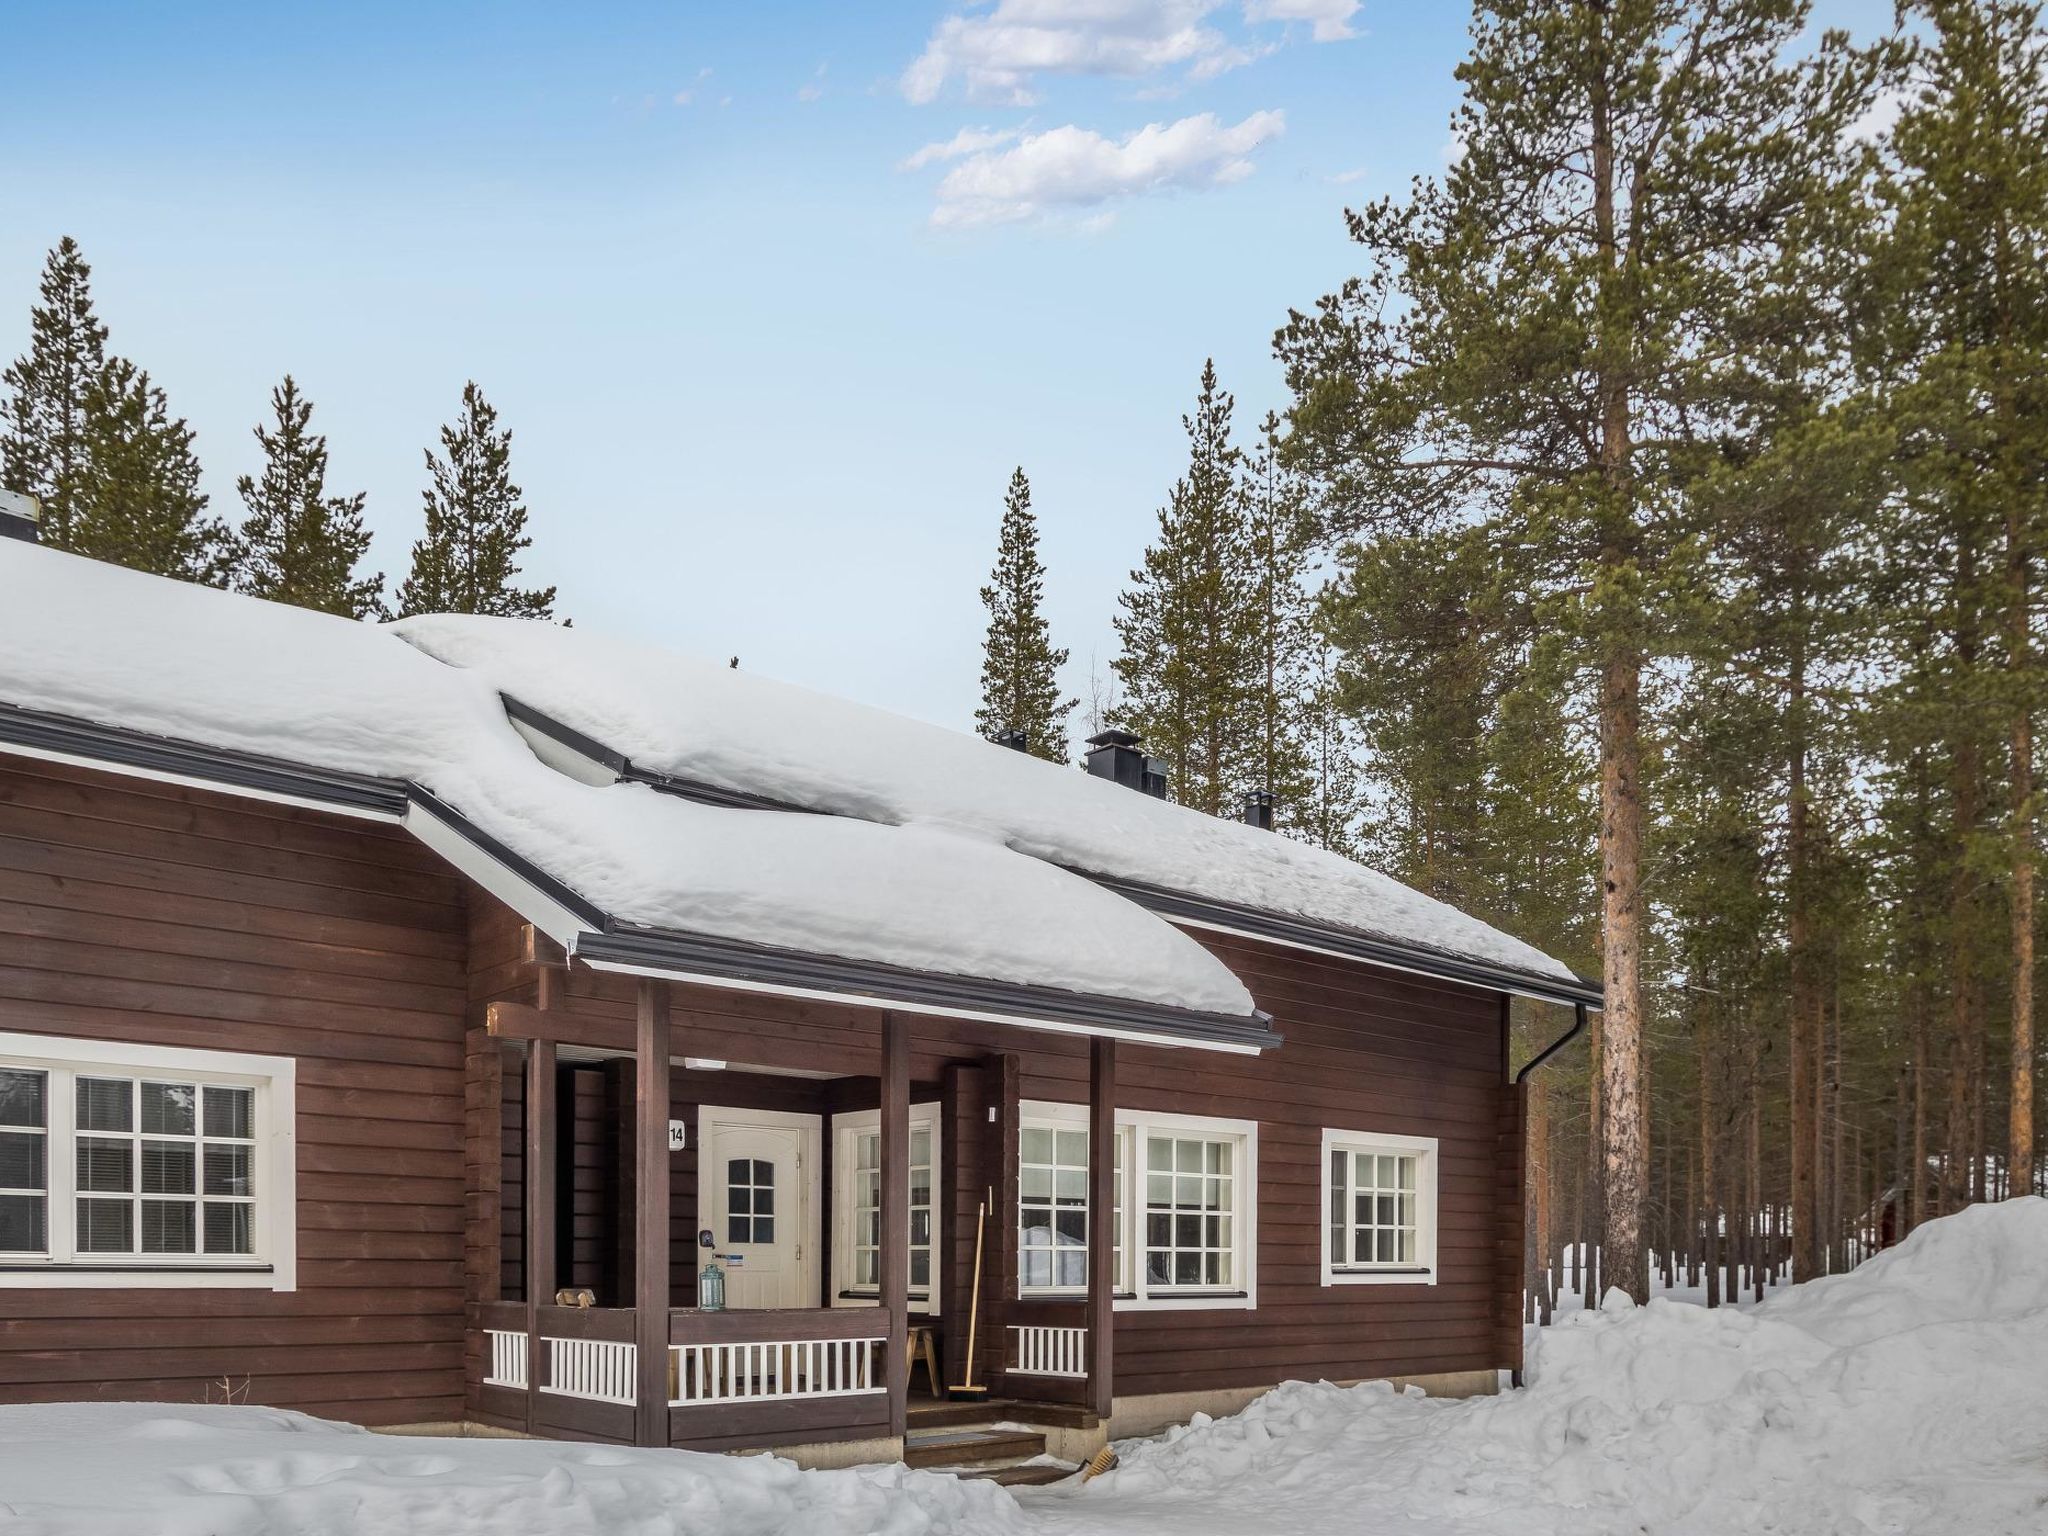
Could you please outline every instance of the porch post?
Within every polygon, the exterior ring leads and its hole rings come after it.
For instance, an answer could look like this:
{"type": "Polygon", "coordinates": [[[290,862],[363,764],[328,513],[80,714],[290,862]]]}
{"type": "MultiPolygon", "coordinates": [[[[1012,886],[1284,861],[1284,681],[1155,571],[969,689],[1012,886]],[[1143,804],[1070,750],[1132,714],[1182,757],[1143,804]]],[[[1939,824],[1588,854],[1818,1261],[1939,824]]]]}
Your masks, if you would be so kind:
{"type": "Polygon", "coordinates": [[[890,1410],[890,1434],[900,1437],[906,1430],[908,1366],[907,1360],[909,1237],[909,1031],[906,1019],[892,1011],[883,1016],[880,1094],[880,1129],[881,1223],[879,1261],[879,1288],[887,1319],[885,1376],[890,1410]]]}
{"type": "Polygon", "coordinates": [[[671,1012],[666,982],[643,978],[638,987],[636,1022],[635,1123],[635,1270],[634,1291],[637,1387],[636,1443],[643,1446],[669,1446],[670,1274],[670,1212],[671,1158],[667,1141],[671,1106],[670,1069],[671,1012]]]}
{"type": "Polygon", "coordinates": [[[1091,1040],[1089,1119],[1089,1159],[1087,1279],[1087,1406],[1101,1421],[1109,1421],[1113,1400],[1115,1249],[1115,1148],[1116,1042],[1099,1035],[1091,1040]]]}
{"type": "Polygon", "coordinates": [[[542,1376],[543,1351],[539,1331],[539,1308],[553,1302],[557,1287],[556,1262],[556,1185],[557,1053],[554,1041],[535,1039],[526,1045],[524,1123],[525,1283],[528,1358],[527,1373],[526,1419],[529,1432],[535,1428],[535,1409],[542,1376]]]}

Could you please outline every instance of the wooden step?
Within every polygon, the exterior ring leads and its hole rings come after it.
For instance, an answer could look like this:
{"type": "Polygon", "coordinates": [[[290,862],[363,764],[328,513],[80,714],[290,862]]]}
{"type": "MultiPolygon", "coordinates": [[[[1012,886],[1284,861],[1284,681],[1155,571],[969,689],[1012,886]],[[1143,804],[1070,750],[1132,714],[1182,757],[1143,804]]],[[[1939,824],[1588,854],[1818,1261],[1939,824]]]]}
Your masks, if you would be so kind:
{"type": "Polygon", "coordinates": [[[1042,1427],[1089,1429],[1096,1427],[1098,1420],[1092,1412],[1077,1405],[1022,1402],[1011,1399],[955,1402],[915,1402],[908,1407],[906,1414],[907,1427],[912,1430],[1008,1423],[1019,1423],[1042,1427]]]}
{"type": "Polygon", "coordinates": [[[1005,1486],[1032,1486],[1052,1484],[1074,1476],[1081,1469],[1070,1465],[1054,1463],[1034,1465],[1023,1464],[958,1474],[965,1479],[990,1481],[1005,1486]]]}
{"type": "Polygon", "coordinates": [[[1045,1436],[1040,1432],[1017,1429],[917,1430],[905,1435],[904,1464],[914,1468],[955,1470],[999,1464],[1013,1464],[1046,1454],[1045,1436]]]}

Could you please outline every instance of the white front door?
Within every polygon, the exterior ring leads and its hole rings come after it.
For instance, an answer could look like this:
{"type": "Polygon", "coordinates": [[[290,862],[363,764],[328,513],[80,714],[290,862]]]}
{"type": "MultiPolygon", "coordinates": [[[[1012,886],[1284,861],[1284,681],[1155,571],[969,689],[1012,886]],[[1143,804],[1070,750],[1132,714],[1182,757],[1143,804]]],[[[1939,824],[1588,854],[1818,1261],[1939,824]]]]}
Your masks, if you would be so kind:
{"type": "Polygon", "coordinates": [[[697,1249],[698,1268],[715,1255],[726,1272],[726,1305],[736,1308],[803,1308],[821,1304],[817,1284],[819,1117],[788,1113],[705,1106],[699,1111],[698,1226],[713,1234],[713,1247],[697,1249]]]}

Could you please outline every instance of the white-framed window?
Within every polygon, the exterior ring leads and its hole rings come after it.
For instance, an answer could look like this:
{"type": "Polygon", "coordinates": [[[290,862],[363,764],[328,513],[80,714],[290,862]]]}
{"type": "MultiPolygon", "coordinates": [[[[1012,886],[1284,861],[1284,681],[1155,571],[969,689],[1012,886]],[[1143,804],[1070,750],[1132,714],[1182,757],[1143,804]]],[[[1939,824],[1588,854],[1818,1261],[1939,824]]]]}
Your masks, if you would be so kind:
{"type": "MultiPolygon", "coordinates": [[[[861,1111],[834,1116],[834,1197],[833,1288],[838,1304],[859,1305],[879,1298],[880,1274],[881,1190],[879,1111],[861,1111]]],[[[912,1311],[937,1315],[940,1309],[941,1173],[942,1153],[938,1103],[911,1105],[909,1115],[909,1298],[912,1311]]]]}
{"type": "Polygon", "coordinates": [[[1399,1283],[1435,1284],[1436,1278],[1437,1139],[1325,1128],[1322,1138],[1324,1235],[1322,1284],[1399,1283]]]}
{"type": "MultiPolygon", "coordinates": [[[[1115,1303],[1119,1310],[1249,1308],[1256,1306],[1257,1122],[1118,1109],[1114,1183],[1115,1303]]],[[[1085,1294],[1087,1230],[1086,1222],[1087,1106],[1027,1101],[1020,1108],[1018,1247],[1020,1295],[1085,1294]]]]}
{"type": "MultiPolygon", "coordinates": [[[[1032,1105],[1020,1118],[1018,1260],[1020,1296],[1084,1295],[1087,1289],[1089,1130],[1085,1105],[1032,1105]]],[[[1114,1287],[1120,1294],[1129,1292],[1128,1246],[1123,1237],[1123,1179],[1130,1136],[1119,1126],[1114,1146],[1115,1190],[1112,1230],[1114,1242],[1114,1287]]]]}
{"type": "Polygon", "coordinates": [[[0,1033],[0,1286],[259,1286],[288,1291],[295,1286],[294,1062],[286,1058],[0,1033]]]}

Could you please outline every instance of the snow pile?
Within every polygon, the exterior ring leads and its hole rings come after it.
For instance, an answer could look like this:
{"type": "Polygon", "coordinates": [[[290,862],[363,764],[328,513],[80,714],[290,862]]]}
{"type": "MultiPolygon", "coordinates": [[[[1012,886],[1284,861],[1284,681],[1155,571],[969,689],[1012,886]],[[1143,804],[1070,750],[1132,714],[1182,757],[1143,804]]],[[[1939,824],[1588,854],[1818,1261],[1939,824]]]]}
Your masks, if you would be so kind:
{"type": "Polygon", "coordinates": [[[276,1409],[132,1404],[0,1407],[0,1527],[13,1536],[523,1536],[906,1536],[965,1531],[1001,1534],[1020,1527],[1016,1507],[1001,1488],[893,1466],[811,1473],[769,1456],[737,1457],[542,1441],[392,1438],[276,1409]]]}
{"type": "Polygon", "coordinates": [[[1236,1416],[1123,1447],[1124,1468],[1085,1492],[1057,1492],[1038,1505],[1060,1531],[1308,1531],[1697,1536],[1769,1531],[1804,1536],[2039,1536],[2048,1530],[2048,1199],[1976,1207],[1931,1224],[1856,1271],[1793,1289],[1743,1313],[1655,1300],[1640,1310],[1616,1294],[1601,1311],[1573,1316],[1538,1335],[1528,1391],[1458,1402],[1398,1394],[1389,1387],[1287,1384],[1236,1416]]]}
{"type": "Polygon", "coordinates": [[[961,733],[708,662],[576,630],[509,619],[436,615],[400,621],[394,628],[423,651],[486,676],[495,687],[595,739],[648,770],[876,822],[961,829],[1053,864],[1309,919],[1556,979],[1570,979],[1568,967],[1507,934],[1339,855],[1148,797],[961,733]]]}
{"type": "Polygon", "coordinates": [[[16,541],[0,539],[0,701],[206,745],[412,782],[427,788],[505,845],[623,922],[921,969],[1246,1016],[1254,1004],[1234,974],[1186,934],[1103,888],[971,832],[713,808],[630,785],[590,787],[544,766],[510,725],[490,679],[434,660],[384,628],[163,579],[16,541]]]}

